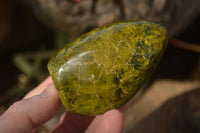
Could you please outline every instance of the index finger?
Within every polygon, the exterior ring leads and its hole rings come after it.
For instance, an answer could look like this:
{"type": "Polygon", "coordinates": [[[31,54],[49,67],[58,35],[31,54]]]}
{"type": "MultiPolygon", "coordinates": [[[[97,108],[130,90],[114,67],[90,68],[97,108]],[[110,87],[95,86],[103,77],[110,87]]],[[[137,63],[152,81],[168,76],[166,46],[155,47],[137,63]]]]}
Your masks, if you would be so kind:
{"type": "Polygon", "coordinates": [[[36,95],[38,95],[45,90],[46,86],[49,84],[53,83],[53,81],[51,77],[49,77],[46,79],[39,85],[34,89],[27,94],[26,95],[23,99],[26,99],[36,95]]]}

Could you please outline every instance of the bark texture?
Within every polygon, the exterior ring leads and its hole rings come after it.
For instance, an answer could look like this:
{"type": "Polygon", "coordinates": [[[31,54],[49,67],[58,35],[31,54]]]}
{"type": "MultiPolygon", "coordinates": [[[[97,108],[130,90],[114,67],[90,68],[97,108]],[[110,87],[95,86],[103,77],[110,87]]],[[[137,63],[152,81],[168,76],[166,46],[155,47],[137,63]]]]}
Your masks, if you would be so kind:
{"type": "Polygon", "coordinates": [[[200,14],[200,0],[83,0],[79,1],[71,0],[29,0],[31,6],[39,18],[49,25],[55,28],[63,31],[67,33],[72,37],[76,37],[85,32],[94,28],[99,27],[106,24],[124,20],[128,20],[145,19],[159,21],[163,23],[168,27],[170,32],[170,36],[175,35],[183,29],[196,17],[200,14]]]}

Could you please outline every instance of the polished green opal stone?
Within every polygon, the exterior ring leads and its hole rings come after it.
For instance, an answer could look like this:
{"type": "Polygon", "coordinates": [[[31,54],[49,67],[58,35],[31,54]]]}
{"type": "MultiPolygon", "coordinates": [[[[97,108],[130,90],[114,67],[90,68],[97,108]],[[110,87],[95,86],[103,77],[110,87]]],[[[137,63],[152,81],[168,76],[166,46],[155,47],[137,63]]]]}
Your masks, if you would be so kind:
{"type": "Polygon", "coordinates": [[[105,26],[92,31],[82,36],[59,51],[48,63],[48,67],[50,74],[59,93],[60,98],[67,111],[78,114],[93,115],[101,114],[109,110],[120,107],[132,98],[152,73],[159,61],[165,49],[167,41],[167,31],[165,27],[159,23],[150,21],[127,21],[105,26]]]}

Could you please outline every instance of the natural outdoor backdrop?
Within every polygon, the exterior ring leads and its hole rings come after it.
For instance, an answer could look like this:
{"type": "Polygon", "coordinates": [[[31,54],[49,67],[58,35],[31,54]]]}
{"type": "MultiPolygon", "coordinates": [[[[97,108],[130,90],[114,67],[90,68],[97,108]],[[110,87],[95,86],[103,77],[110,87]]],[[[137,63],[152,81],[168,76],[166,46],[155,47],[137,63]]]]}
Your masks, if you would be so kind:
{"type": "MultiPolygon", "coordinates": [[[[106,24],[127,20],[138,20],[138,19],[159,21],[165,25],[169,31],[169,39],[168,46],[155,72],[135,98],[129,110],[126,112],[123,133],[156,133],[195,133],[200,132],[200,52],[200,0],[0,0],[0,85],[0,113],[3,113],[7,107],[15,101],[20,99],[28,92],[49,76],[47,69],[47,62],[55,51],[88,31],[106,24]]],[[[46,133],[58,119],[63,109],[62,107],[55,118],[41,127],[40,132],[46,133]]]]}

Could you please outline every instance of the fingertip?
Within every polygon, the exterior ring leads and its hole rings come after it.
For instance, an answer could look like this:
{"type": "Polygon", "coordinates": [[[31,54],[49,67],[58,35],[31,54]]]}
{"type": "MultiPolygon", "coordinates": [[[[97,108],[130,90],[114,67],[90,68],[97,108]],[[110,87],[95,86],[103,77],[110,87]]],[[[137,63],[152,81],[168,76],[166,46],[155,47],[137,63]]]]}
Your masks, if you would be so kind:
{"type": "Polygon", "coordinates": [[[34,89],[32,90],[27,94],[26,95],[23,99],[26,99],[36,95],[38,95],[45,90],[45,89],[48,85],[53,83],[52,79],[50,76],[47,78],[39,85],[34,89]]]}
{"type": "Polygon", "coordinates": [[[118,109],[124,114],[127,110],[133,101],[134,98],[133,98],[127,102],[127,103],[118,109]]]}
{"type": "Polygon", "coordinates": [[[53,83],[49,83],[51,84],[48,84],[45,90],[41,93],[40,92],[40,96],[45,98],[45,96],[46,98],[49,94],[51,98],[55,100],[53,101],[57,101],[55,102],[59,101],[59,96],[57,91],[53,83]]]}
{"type": "Polygon", "coordinates": [[[97,128],[96,133],[121,133],[123,125],[123,115],[120,111],[115,109],[116,110],[111,110],[105,113],[102,118],[97,128]]]}

